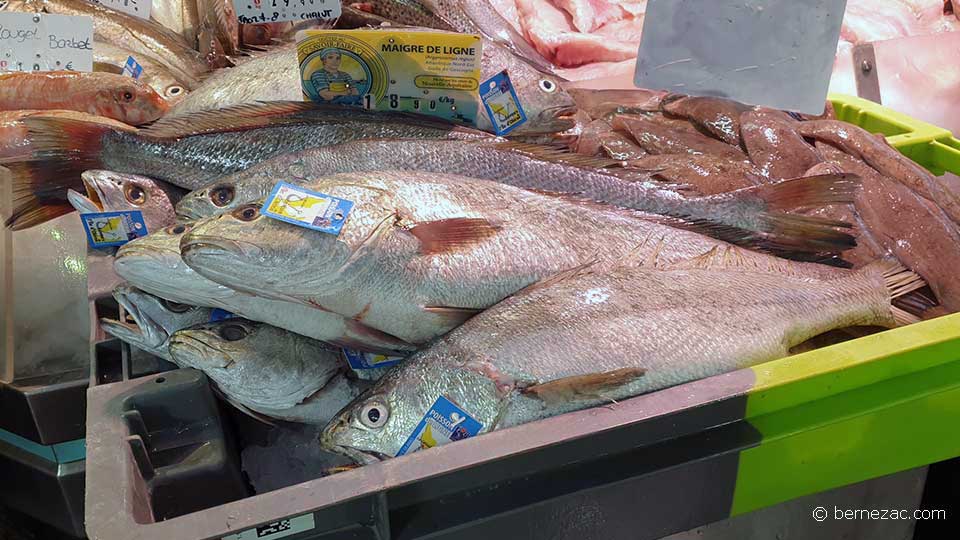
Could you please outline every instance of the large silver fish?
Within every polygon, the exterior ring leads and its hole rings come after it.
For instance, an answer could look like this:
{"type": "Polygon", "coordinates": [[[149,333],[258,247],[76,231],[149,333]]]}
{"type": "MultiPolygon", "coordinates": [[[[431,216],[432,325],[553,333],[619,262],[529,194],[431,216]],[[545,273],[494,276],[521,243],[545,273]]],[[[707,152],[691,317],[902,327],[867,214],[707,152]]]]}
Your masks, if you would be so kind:
{"type": "MultiPolygon", "coordinates": [[[[754,272],[748,268],[704,269],[714,257],[725,257],[720,249],[688,262],[689,269],[619,268],[605,272],[579,269],[553,277],[494,306],[397,367],[342,412],[323,432],[321,445],[364,463],[394,457],[438,397],[445,397],[482,425],[482,433],[601,404],[787,356],[789,348],[831,329],[860,325],[891,327],[918,319],[890,305],[893,299],[925,285],[919,277],[895,263],[881,262],[839,279],[825,281],[754,272]]],[[[435,443],[441,434],[433,432],[433,439],[422,441],[423,448],[435,443]]]]}
{"type": "Polygon", "coordinates": [[[168,301],[130,286],[120,286],[113,290],[113,296],[134,322],[102,318],[99,323],[105,332],[133,346],[169,361],[174,361],[169,352],[170,337],[177,331],[197,324],[209,322],[211,317],[212,309],[168,301]]]}
{"type": "Polygon", "coordinates": [[[239,319],[230,320],[198,325],[178,332],[170,339],[169,352],[178,365],[199,369],[217,384],[218,389],[232,402],[269,417],[295,422],[323,424],[371,384],[354,378],[340,356],[340,351],[322,343],[266,324],[239,319]]]}
{"type": "Polygon", "coordinates": [[[698,224],[718,238],[742,245],[792,244],[795,249],[814,252],[839,251],[854,244],[854,238],[835,230],[836,221],[805,218],[800,226],[797,216],[784,213],[785,208],[852,202],[857,185],[853,175],[826,175],[706,197],[686,197],[654,181],[646,181],[648,175],[624,169],[602,169],[616,162],[563,152],[552,148],[493,139],[486,141],[366,140],[310,150],[273,159],[246,171],[219,180],[210,186],[191,193],[177,206],[178,214],[188,220],[209,217],[265,197],[279,180],[301,183],[330,174],[382,170],[404,170],[455,174],[500,182],[522,188],[561,194],[576,194],[588,199],[660,215],[676,217],[698,224]]]}
{"type": "Polygon", "coordinates": [[[176,219],[174,206],[183,195],[183,190],[160,181],[138,175],[99,170],[84,171],[81,176],[86,195],[69,189],[67,196],[70,203],[79,213],[92,213],[136,210],[141,211],[148,231],[152,231],[173,225],[176,219]]]}
{"type": "Polygon", "coordinates": [[[695,256],[717,246],[726,247],[730,262],[740,261],[764,271],[788,272],[809,277],[844,275],[842,271],[820,265],[793,262],[739,248],[711,238],[638,218],[638,214],[607,206],[560,199],[493,182],[445,174],[391,171],[335,175],[306,184],[312,190],[353,202],[353,207],[337,237],[261,216],[259,203],[241,207],[230,213],[199,222],[181,243],[183,260],[198,273],[230,287],[263,296],[292,300],[339,314],[417,345],[453,329],[471,316],[544,277],[592,259],[618,257],[639,245],[642,256],[656,255],[669,261],[695,256]]]}
{"type": "Polygon", "coordinates": [[[114,262],[115,272],[137,287],[165,299],[186,304],[221,308],[249,319],[264,322],[316,339],[354,349],[402,356],[414,348],[401,340],[372,329],[360,322],[302,304],[273,300],[241,293],[216,283],[199,275],[184,264],[180,257],[179,244],[183,235],[190,230],[192,224],[178,224],[130,242],[121,247],[114,262]]]}

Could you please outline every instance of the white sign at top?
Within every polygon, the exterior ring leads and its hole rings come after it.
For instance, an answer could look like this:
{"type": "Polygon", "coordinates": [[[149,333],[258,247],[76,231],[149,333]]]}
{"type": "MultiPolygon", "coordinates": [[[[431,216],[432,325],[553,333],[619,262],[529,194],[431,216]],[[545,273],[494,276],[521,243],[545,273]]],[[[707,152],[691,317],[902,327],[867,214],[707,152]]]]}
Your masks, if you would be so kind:
{"type": "Polygon", "coordinates": [[[823,111],[847,0],[648,0],[634,81],[636,86],[698,96],[717,96],[746,103],[820,115],[823,111]]]}
{"type": "Polygon", "coordinates": [[[341,0],[233,0],[239,22],[243,24],[252,24],[289,21],[316,20],[326,20],[338,18],[341,14],[341,0]]]}
{"type": "Polygon", "coordinates": [[[69,70],[90,72],[93,67],[93,21],[91,17],[32,13],[0,12],[0,71],[48,71],[69,70]]]}
{"type": "Polygon", "coordinates": [[[90,0],[91,2],[100,4],[108,8],[128,14],[139,18],[146,19],[150,19],[152,0],[90,0]]]}

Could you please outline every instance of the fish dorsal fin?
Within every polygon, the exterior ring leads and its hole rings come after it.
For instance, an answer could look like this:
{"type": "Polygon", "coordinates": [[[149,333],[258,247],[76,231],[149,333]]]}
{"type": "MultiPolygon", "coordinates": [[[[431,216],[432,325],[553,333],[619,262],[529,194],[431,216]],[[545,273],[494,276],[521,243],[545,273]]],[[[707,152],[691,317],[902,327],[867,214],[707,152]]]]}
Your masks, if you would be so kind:
{"type": "Polygon", "coordinates": [[[583,263],[559,272],[542,279],[518,291],[515,295],[526,293],[549,287],[566,280],[589,274],[594,266],[600,262],[599,257],[596,255],[589,260],[583,263]]]}
{"type": "Polygon", "coordinates": [[[513,152],[529,156],[547,162],[564,164],[576,167],[591,169],[604,169],[617,166],[622,162],[611,159],[573,153],[561,147],[535,144],[513,141],[494,142],[494,147],[500,150],[513,152]]]}
{"type": "Polygon", "coordinates": [[[284,101],[248,103],[218,109],[198,111],[178,116],[163,118],[139,131],[142,136],[155,140],[174,139],[207,133],[238,131],[273,125],[285,124],[303,120],[297,115],[315,110],[315,104],[308,102],[284,101]]]}
{"type": "Polygon", "coordinates": [[[484,218],[458,217],[417,223],[407,230],[421,242],[420,253],[424,255],[431,255],[447,253],[481,242],[495,235],[502,228],[484,218]]]}
{"type": "Polygon", "coordinates": [[[424,311],[432,314],[440,318],[448,325],[459,326],[469,319],[484,310],[477,308],[454,307],[446,306],[424,306],[424,311]]]}
{"type": "Polygon", "coordinates": [[[603,392],[615,389],[633,382],[644,376],[646,370],[642,368],[629,367],[610,371],[565,377],[527,387],[521,390],[523,394],[540,399],[548,404],[560,403],[574,401],[591,401],[603,398],[603,392]]]}

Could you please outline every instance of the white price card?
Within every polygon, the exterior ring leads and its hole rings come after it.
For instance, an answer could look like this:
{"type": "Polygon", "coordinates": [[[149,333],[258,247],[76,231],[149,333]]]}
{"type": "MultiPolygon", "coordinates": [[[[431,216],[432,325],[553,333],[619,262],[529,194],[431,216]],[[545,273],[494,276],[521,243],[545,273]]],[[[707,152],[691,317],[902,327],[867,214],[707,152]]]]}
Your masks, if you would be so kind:
{"type": "Polygon", "coordinates": [[[93,65],[92,49],[93,37],[93,21],[91,17],[33,13],[0,12],[0,71],[55,71],[59,70],[92,71],[93,65]]]}
{"type": "Polygon", "coordinates": [[[282,519],[277,521],[242,531],[242,532],[223,537],[222,540],[255,540],[260,539],[275,540],[305,531],[313,530],[316,527],[313,513],[282,519]]]}
{"type": "Polygon", "coordinates": [[[288,21],[315,20],[326,20],[338,18],[341,14],[341,0],[233,0],[239,21],[243,24],[251,24],[288,21]]]}
{"type": "Polygon", "coordinates": [[[152,0],[90,0],[91,2],[100,4],[105,7],[131,15],[143,19],[150,19],[152,0]]]}

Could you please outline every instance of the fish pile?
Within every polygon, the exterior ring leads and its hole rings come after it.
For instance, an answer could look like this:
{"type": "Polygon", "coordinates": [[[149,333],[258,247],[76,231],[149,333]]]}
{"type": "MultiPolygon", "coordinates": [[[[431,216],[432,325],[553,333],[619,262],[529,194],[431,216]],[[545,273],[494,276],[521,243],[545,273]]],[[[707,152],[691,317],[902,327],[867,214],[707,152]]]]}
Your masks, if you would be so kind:
{"type": "MultiPolygon", "coordinates": [[[[507,68],[529,119],[508,137],[495,136],[488,119],[473,128],[423,116],[301,102],[294,47],[278,43],[293,25],[236,26],[231,2],[185,2],[155,5],[155,19],[124,27],[145,37],[138,51],[159,72],[139,82],[116,73],[0,75],[0,128],[7,134],[0,152],[14,195],[6,226],[20,231],[66,214],[139,210],[150,233],[126,243],[112,254],[119,318],[101,320],[102,330],[150,354],[205,373],[221,398],[260,421],[324,425],[319,444],[362,465],[479,434],[627,398],[787,356],[827,332],[854,327],[891,328],[960,310],[960,198],[952,186],[918,166],[874,135],[838,119],[829,104],[821,116],[799,115],[724,100],[639,90],[567,90],[553,63],[576,52],[577,37],[551,42],[543,31],[501,17],[506,2],[384,0],[345,5],[339,27],[386,24],[481,34],[485,77],[507,68]],[[339,229],[316,230],[276,218],[278,213],[305,211],[318,201],[340,201],[339,229]],[[448,433],[423,420],[442,399],[470,422],[448,433]],[[281,184],[301,194],[281,199],[275,192],[281,184]]],[[[584,33],[641,22],[644,2],[557,2],[571,26],[584,33]]],[[[51,12],[93,14],[96,34],[106,39],[126,23],[121,14],[77,0],[46,0],[51,12]]],[[[102,64],[114,65],[125,52],[104,48],[102,64]]],[[[520,15],[544,2],[516,2],[520,15]]]]}

